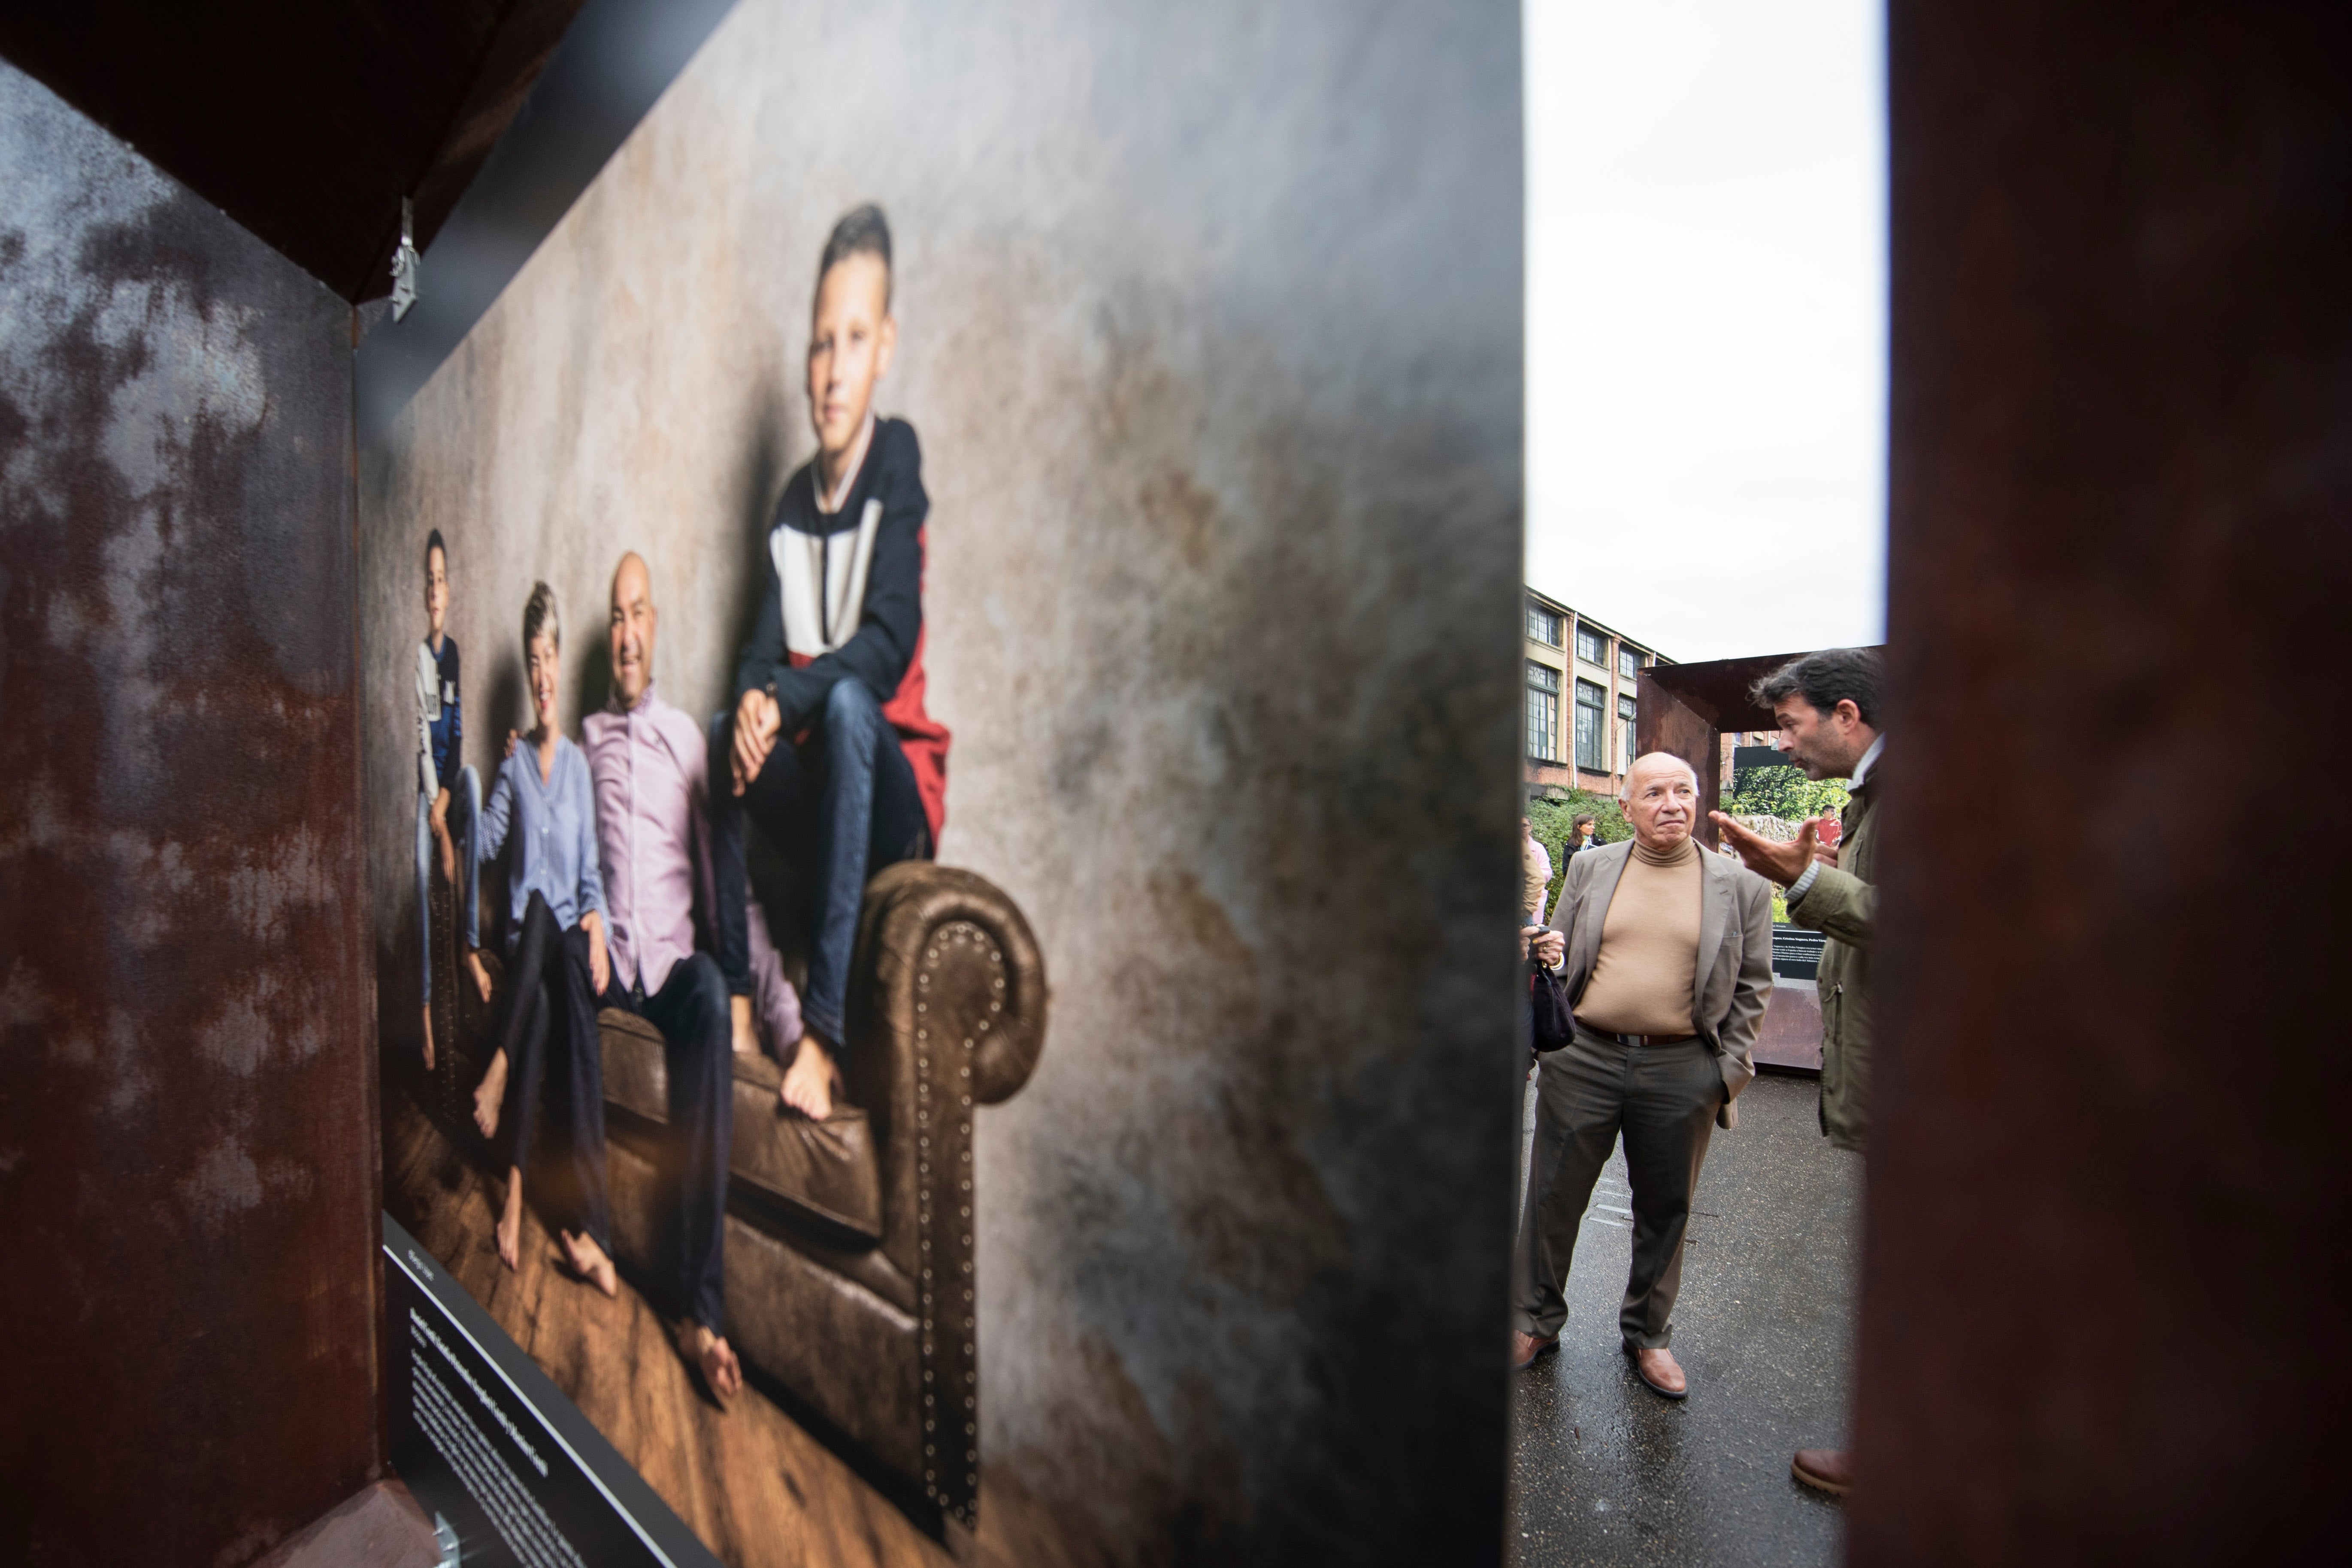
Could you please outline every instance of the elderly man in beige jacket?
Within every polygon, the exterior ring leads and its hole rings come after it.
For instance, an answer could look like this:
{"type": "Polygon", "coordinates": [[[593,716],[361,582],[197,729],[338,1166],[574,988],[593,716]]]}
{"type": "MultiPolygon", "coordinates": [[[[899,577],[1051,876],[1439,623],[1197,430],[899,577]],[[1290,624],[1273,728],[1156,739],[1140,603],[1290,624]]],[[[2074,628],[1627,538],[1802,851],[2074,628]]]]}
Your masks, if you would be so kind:
{"type": "Polygon", "coordinates": [[[1557,1345],[1567,1314],[1562,1289],[1594,1183],[1622,1134],[1633,1194],[1633,1258],[1619,1321],[1624,1347],[1643,1384],[1667,1398],[1685,1398],[1688,1381],[1668,1347],[1691,1199],[1714,1125],[1735,1125],[1732,1103],[1754,1075],[1749,1053],[1770,992],[1771,893],[1764,879],[1721,856],[1703,853],[1693,838],[1700,806],[1695,773],[1680,758],[1656,752],[1638,758],[1626,777],[1622,803],[1634,838],[1571,858],[1549,928],[1530,941],[1531,952],[1562,976],[1576,1020],[1571,1042],[1540,1059],[1538,1119],[1516,1259],[1513,1365],[1523,1368],[1557,1345]]]}

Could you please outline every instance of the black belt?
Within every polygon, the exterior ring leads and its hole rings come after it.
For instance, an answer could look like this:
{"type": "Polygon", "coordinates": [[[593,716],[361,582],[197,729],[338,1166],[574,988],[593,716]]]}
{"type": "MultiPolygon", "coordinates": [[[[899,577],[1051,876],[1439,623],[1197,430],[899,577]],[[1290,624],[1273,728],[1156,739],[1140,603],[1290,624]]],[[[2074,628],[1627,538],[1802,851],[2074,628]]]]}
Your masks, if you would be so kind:
{"type": "Polygon", "coordinates": [[[1673,1036],[1622,1034],[1593,1028],[1580,1019],[1576,1021],[1575,1027],[1599,1039],[1628,1047],[1661,1047],[1686,1042],[1699,1037],[1694,1033],[1673,1036]]]}

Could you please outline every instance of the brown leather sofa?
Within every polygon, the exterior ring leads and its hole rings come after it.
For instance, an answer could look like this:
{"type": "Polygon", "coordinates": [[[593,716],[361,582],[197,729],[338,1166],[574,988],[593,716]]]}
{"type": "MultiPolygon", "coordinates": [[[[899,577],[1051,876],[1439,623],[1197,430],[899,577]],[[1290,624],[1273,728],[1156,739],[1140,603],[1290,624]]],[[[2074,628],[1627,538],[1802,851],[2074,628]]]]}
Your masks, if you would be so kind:
{"type": "MultiPolygon", "coordinates": [[[[766,1057],[737,1057],[725,1268],[729,1339],[747,1362],[968,1528],[976,1525],[979,1425],[974,1265],[973,1110],[1015,1094],[1032,1073],[1045,1039],[1048,994],[1038,944],[1016,906],[982,877],[927,862],[906,862],[880,872],[866,888],[853,968],[843,1102],[821,1125],[780,1109],[780,1066],[766,1057]]],[[[664,1048],[657,1034],[639,1018],[609,1008],[600,1016],[614,1250],[625,1269],[650,1272],[669,1205],[664,1048]]],[[[484,1061],[488,1010],[458,977],[446,888],[435,877],[435,1035],[457,1047],[440,1052],[425,1109],[476,1159],[492,1158],[467,1114],[484,1061]]]]}

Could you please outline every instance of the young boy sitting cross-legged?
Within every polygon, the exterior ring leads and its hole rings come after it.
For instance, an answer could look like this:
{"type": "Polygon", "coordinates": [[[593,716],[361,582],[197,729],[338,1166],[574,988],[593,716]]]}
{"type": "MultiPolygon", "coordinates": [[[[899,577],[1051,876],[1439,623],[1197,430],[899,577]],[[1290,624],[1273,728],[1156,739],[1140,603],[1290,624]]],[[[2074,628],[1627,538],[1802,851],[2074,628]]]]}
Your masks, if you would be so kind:
{"type": "Polygon", "coordinates": [[[837,223],[822,253],[808,347],[807,384],[818,453],[788,480],[771,527],[760,618],[735,672],[735,706],[711,724],[710,804],[717,955],[730,994],[738,1048],[753,1048],[742,820],[748,816],[794,865],[808,896],[809,967],[803,1004],[804,1036],[782,1080],[782,1101],[815,1121],[831,1116],[844,1035],[848,973],[864,888],[873,872],[903,859],[929,858],[943,821],[948,731],[924,711],[922,583],[927,509],[916,432],[903,420],[876,418],[871,401],[896,348],[889,232],[881,211],[869,204],[837,223]]]}

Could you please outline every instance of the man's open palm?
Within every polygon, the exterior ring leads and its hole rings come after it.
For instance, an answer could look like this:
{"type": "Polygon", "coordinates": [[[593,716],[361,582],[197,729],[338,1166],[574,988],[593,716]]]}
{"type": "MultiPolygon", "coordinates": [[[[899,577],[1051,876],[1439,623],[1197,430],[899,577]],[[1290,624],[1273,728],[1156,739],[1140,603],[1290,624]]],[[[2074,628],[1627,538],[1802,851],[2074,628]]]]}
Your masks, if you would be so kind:
{"type": "Polygon", "coordinates": [[[1784,888],[1793,883],[1816,857],[1818,837],[1815,823],[1810,819],[1802,824],[1796,840],[1780,844],[1759,836],[1723,812],[1713,812],[1710,816],[1748,867],[1784,888]]]}

